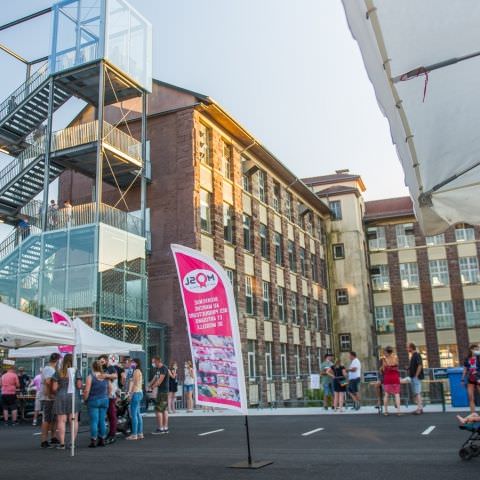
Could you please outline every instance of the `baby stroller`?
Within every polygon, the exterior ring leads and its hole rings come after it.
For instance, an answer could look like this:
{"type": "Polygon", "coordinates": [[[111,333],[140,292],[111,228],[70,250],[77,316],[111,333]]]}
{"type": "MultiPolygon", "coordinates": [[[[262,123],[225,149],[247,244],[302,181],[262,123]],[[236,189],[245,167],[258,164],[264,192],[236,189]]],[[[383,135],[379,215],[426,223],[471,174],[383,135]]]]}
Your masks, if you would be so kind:
{"type": "Polygon", "coordinates": [[[131,419],[129,409],[130,402],[128,397],[123,391],[116,402],[117,420],[117,431],[121,433],[126,436],[129,436],[131,432],[131,419]]]}
{"type": "Polygon", "coordinates": [[[469,460],[473,457],[480,456],[480,421],[475,423],[468,423],[460,426],[459,428],[463,430],[470,432],[470,436],[462,446],[459,451],[459,455],[462,460],[469,460]]]}

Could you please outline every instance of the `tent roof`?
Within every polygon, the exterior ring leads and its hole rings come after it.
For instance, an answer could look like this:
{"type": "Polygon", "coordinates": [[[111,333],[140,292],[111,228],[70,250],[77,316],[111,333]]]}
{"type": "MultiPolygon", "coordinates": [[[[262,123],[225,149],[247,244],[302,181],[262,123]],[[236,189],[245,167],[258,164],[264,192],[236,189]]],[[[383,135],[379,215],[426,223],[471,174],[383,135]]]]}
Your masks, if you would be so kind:
{"type": "Polygon", "coordinates": [[[425,234],[435,234],[458,222],[480,224],[480,210],[471,207],[480,202],[480,137],[477,132],[480,121],[480,97],[478,93],[478,79],[480,75],[480,48],[478,44],[478,19],[480,15],[480,3],[476,0],[405,0],[396,2],[385,0],[342,0],[351,32],[359,45],[368,74],[374,88],[380,108],[389,121],[392,138],[405,174],[405,180],[413,200],[415,212],[425,234]]]}
{"type": "Polygon", "coordinates": [[[30,346],[40,347],[60,345],[71,345],[75,344],[75,335],[73,329],[46,321],[11,307],[0,302],[0,346],[5,347],[16,348],[30,346]]]}

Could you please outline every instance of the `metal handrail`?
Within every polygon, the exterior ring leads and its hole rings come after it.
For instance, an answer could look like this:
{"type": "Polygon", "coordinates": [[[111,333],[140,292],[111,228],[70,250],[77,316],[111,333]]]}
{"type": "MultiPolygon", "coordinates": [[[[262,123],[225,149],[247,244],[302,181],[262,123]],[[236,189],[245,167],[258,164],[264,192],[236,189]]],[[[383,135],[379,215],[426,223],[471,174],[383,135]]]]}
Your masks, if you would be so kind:
{"type": "Polygon", "coordinates": [[[0,104],[0,120],[1,120],[14,110],[18,105],[26,99],[31,92],[32,92],[48,78],[49,75],[48,62],[39,68],[30,78],[11,93],[9,97],[0,104]]]}
{"type": "Polygon", "coordinates": [[[127,154],[141,163],[142,161],[142,144],[140,142],[121,130],[106,122],[104,122],[104,133],[103,142],[127,154]]]}

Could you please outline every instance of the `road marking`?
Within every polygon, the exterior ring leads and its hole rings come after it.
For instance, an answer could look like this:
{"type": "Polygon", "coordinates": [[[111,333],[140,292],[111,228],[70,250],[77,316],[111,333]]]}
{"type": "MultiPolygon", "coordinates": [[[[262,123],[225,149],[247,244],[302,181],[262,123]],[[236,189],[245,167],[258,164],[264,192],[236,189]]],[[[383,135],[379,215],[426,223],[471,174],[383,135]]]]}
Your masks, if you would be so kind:
{"type": "Polygon", "coordinates": [[[38,433],[33,433],[33,436],[40,436],[41,434],[41,432],[36,432],[38,433]]]}
{"type": "Polygon", "coordinates": [[[318,428],[301,434],[303,436],[308,436],[320,431],[322,431],[325,429],[323,428],[318,428]]]}
{"type": "Polygon", "coordinates": [[[435,426],[431,426],[426,429],[426,430],[422,432],[422,435],[428,435],[437,427],[435,426]]]}
{"type": "Polygon", "coordinates": [[[224,431],[224,429],[216,429],[218,430],[210,431],[198,434],[198,436],[204,436],[212,434],[217,433],[224,431]]]}

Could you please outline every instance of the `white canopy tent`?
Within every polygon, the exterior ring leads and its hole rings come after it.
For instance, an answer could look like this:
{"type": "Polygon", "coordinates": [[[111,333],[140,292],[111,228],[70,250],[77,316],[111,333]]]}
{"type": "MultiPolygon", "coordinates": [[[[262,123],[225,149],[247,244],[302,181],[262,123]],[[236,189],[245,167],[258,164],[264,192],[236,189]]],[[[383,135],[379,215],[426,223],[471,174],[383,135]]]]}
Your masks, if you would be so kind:
{"type": "Polygon", "coordinates": [[[405,173],[405,181],[410,190],[419,222],[425,234],[431,235],[442,232],[450,225],[460,222],[480,224],[480,210],[476,207],[480,202],[480,136],[477,129],[480,124],[480,97],[478,87],[480,75],[480,51],[478,23],[480,16],[480,2],[476,0],[342,0],[350,29],[360,48],[367,71],[374,88],[380,108],[389,121],[392,138],[405,173]]]}
{"type": "Polygon", "coordinates": [[[5,347],[16,348],[29,346],[42,347],[49,347],[57,345],[75,345],[75,334],[73,329],[61,325],[57,325],[33,316],[2,303],[0,303],[0,346],[5,347]]]}

